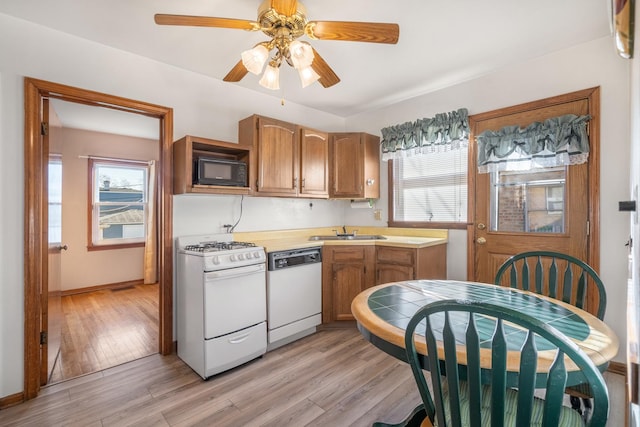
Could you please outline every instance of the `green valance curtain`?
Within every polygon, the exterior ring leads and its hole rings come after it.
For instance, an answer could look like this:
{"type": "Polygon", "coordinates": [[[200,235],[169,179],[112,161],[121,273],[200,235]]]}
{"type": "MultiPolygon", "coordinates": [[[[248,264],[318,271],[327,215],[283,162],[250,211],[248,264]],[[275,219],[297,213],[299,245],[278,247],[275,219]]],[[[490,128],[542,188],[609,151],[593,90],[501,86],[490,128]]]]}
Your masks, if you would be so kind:
{"type": "Polygon", "coordinates": [[[382,137],[381,145],[382,149],[382,161],[400,157],[404,157],[442,150],[449,150],[468,145],[469,127],[467,109],[462,108],[455,111],[437,114],[432,118],[425,118],[381,129],[382,137]]]}
{"type": "Polygon", "coordinates": [[[587,162],[589,153],[589,143],[587,127],[590,115],[578,116],[571,114],[548,119],[543,122],[535,122],[525,128],[521,128],[517,126],[508,126],[496,131],[487,130],[476,137],[478,149],[478,173],[486,173],[496,171],[503,171],[528,170],[536,168],[578,164],[587,162]]]}

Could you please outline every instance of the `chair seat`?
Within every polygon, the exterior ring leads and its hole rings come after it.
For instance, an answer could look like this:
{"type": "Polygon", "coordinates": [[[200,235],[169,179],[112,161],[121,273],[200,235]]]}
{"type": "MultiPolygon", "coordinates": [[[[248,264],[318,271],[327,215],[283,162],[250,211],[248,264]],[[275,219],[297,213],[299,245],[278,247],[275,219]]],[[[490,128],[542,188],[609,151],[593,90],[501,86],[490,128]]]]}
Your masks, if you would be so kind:
{"type": "MultiPolygon", "coordinates": [[[[505,414],[505,426],[516,426],[516,417],[517,401],[518,391],[511,389],[506,389],[505,414]]],[[[570,426],[583,427],[585,424],[580,414],[568,407],[563,406],[561,412],[559,426],[570,426]]],[[[481,409],[482,425],[487,426],[491,425],[491,390],[489,386],[483,386],[481,409]]],[[[468,386],[466,382],[461,382],[460,389],[460,408],[462,420],[462,425],[466,426],[470,424],[469,415],[469,409],[468,386]]],[[[539,398],[534,398],[533,409],[533,414],[531,426],[542,426],[543,408],[544,400],[539,398]]],[[[445,381],[443,386],[443,397],[446,403],[445,407],[449,407],[449,401],[448,392],[445,381]]],[[[452,426],[449,412],[447,411],[446,416],[447,424],[452,426]]]]}
{"type": "Polygon", "coordinates": [[[592,398],[593,394],[590,385],[586,383],[576,385],[567,387],[565,391],[568,395],[587,399],[592,398]]]}

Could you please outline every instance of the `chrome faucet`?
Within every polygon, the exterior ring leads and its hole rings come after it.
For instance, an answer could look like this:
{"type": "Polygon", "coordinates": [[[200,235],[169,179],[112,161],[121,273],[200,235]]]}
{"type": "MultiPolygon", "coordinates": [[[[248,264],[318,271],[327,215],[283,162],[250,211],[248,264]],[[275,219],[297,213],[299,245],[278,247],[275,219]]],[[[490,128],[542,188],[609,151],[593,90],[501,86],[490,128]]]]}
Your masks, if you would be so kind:
{"type": "Polygon", "coordinates": [[[348,234],[346,228],[347,227],[343,225],[342,228],[343,230],[343,234],[348,234]]]}

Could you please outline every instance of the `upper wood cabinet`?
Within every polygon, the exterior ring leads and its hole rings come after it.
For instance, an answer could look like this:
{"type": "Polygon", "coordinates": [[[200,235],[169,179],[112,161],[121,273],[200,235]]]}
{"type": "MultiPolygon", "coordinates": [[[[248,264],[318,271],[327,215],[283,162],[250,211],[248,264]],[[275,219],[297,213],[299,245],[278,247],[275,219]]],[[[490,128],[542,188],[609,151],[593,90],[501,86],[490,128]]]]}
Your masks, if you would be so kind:
{"type": "Polygon", "coordinates": [[[380,189],[379,185],[380,167],[380,158],[379,137],[364,133],[331,133],[330,152],[331,163],[330,168],[330,198],[348,198],[352,199],[373,198],[379,198],[380,189]]]}
{"type": "Polygon", "coordinates": [[[254,161],[257,179],[255,185],[255,194],[263,196],[297,197],[328,197],[328,133],[300,127],[290,123],[257,115],[253,115],[239,122],[239,144],[253,147],[256,154],[254,161]]]}
{"type": "Polygon", "coordinates": [[[299,195],[304,197],[315,198],[327,198],[329,195],[329,133],[307,128],[299,128],[300,142],[300,163],[300,180],[299,195]]]}
{"type": "Polygon", "coordinates": [[[173,143],[173,194],[194,193],[225,194],[251,194],[251,183],[254,179],[254,169],[251,164],[252,148],[232,143],[191,136],[186,136],[173,143]],[[215,157],[223,159],[238,160],[245,162],[248,166],[249,185],[245,187],[237,187],[194,184],[193,161],[199,156],[215,157]]]}

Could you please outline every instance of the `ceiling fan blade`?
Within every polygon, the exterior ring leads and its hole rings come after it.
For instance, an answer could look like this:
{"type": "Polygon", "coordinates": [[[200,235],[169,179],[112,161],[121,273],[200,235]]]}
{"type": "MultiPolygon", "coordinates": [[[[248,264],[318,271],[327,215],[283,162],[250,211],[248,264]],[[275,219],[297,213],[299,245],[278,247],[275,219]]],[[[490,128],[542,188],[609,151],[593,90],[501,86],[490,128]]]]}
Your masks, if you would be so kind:
{"type": "Polygon", "coordinates": [[[154,18],[156,24],[163,25],[201,26],[204,27],[216,27],[236,29],[242,29],[252,31],[256,31],[261,29],[260,24],[254,21],[238,19],[195,16],[182,15],[156,14],[154,18]]]}
{"type": "Polygon", "coordinates": [[[397,43],[399,36],[399,24],[389,23],[348,22],[346,21],[309,21],[305,28],[305,32],[311,39],[354,41],[364,42],[393,44],[397,43]]]}
{"type": "Polygon", "coordinates": [[[318,53],[315,49],[313,49],[314,57],[313,61],[311,66],[316,73],[321,76],[319,80],[318,80],[323,87],[326,88],[330,87],[340,82],[340,79],[329,66],[326,62],[318,53]]]}
{"type": "Polygon", "coordinates": [[[223,81],[230,82],[237,82],[241,80],[249,72],[243,64],[242,60],[240,60],[229,72],[223,79],[223,81]]]}
{"type": "Polygon", "coordinates": [[[277,11],[280,15],[291,16],[295,14],[297,10],[297,0],[271,0],[271,8],[277,11]]]}

